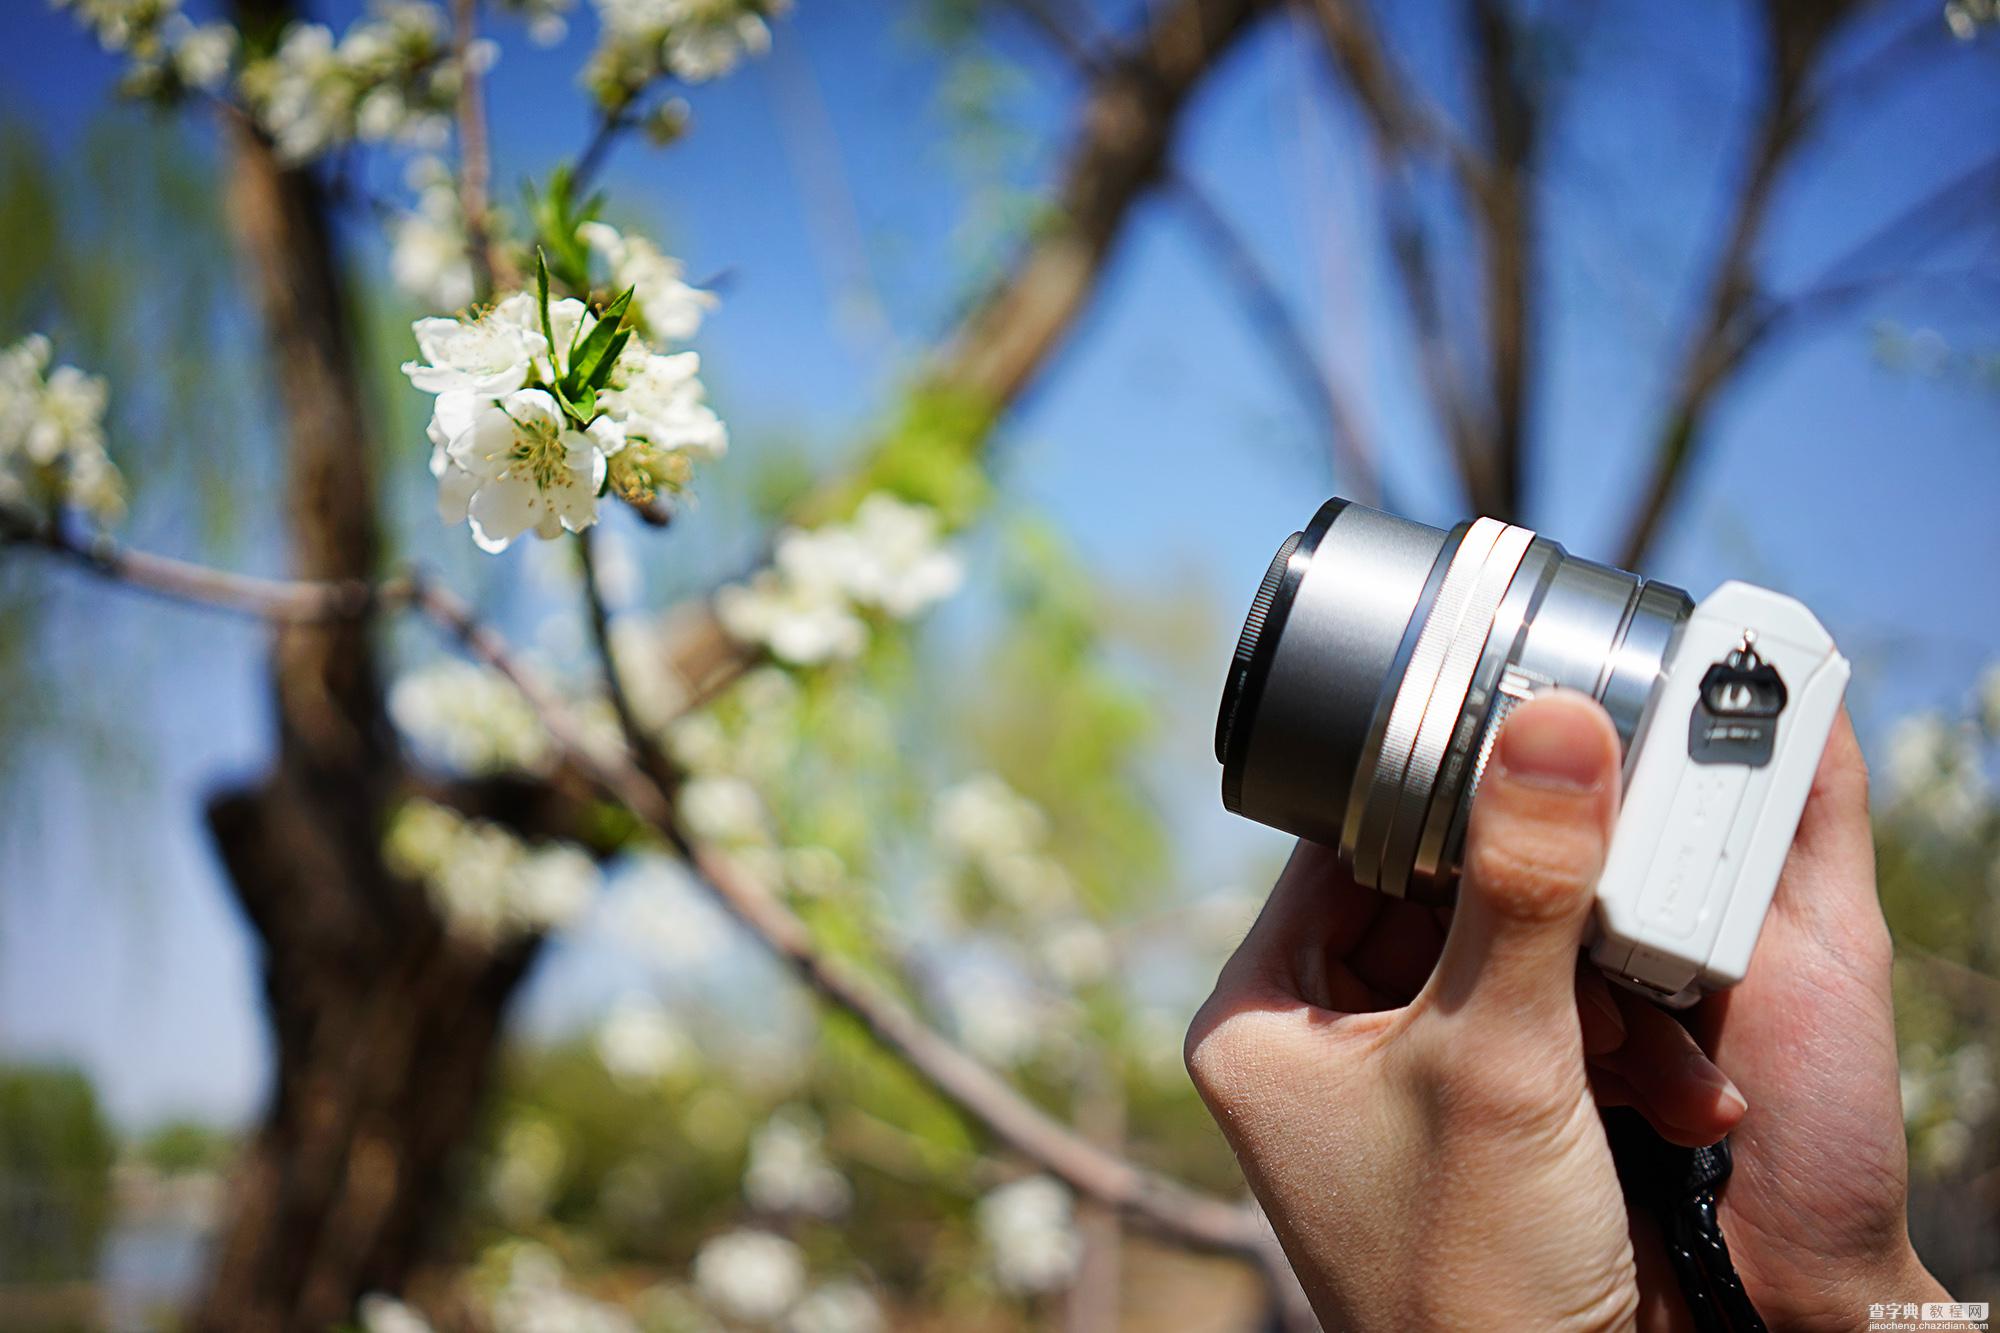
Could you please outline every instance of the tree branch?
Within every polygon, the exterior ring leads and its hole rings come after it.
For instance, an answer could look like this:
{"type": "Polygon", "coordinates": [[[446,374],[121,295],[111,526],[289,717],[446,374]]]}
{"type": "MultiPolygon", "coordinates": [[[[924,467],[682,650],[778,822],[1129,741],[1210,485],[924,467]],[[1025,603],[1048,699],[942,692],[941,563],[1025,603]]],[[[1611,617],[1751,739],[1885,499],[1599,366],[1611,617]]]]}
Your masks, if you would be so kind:
{"type": "Polygon", "coordinates": [[[1493,190],[1492,171],[1482,155],[1407,91],[1362,0],[1311,0],[1311,13],[1330,58],[1352,92],[1370,132],[1379,173],[1392,268],[1411,321],[1420,378],[1472,506],[1484,513],[1507,513],[1511,501],[1446,326],[1441,291],[1413,180],[1422,157],[1441,156],[1476,209],[1493,190]]]}
{"type": "MultiPolygon", "coordinates": [[[[1119,1209],[1158,1233],[1191,1246],[1269,1263],[1269,1245],[1253,1213],[1240,1206],[1195,1192],[1087,1140],[1032,1102],[861,974],[818,950],[807,927],[771,890],[722,853],[694,841],[682,827],[663,785],[641,768],[629,751],[612,756],[588,745],[568,706],[540,677],[522,666],[503,637],[477,618],[463,599],[426,577],[414,575],[395,584],[396,599],[429,617],[473,656],[504,676],[526,699],[570,770],[631,811],[688,860],[726,908],[824,1000],[850,1014],[939,1093],[1013,1149],[1089,1197],[1119,1209]]],[[[352,599],[369,589],[255,579],[107,546],[94,550],[36,539],[39,545],[73,558],[106,577],[179,599],[252,615],[287,619],[302,614],[352,613],[352,599]]]]}
{"type": "Polygon", "coordinates": [[[1173,171],[1166,177],[1166,187],[1180,207],[1197,239],[1211,251],[1226,277],[1237,290],[1247,317],[1275,354],[1280,368],[1324,433],[1341,488],[1350,498],[1374,505],[1384,504],[1383,487],[1375,457],[1331,370],[1322,360],[1277,284],[1246,241],[1208,193],[1183,172],[1173,171]]]}
{"type": "Polygon", "coordinates": [[[198,604],[280,623],[310,623],[355,619],[408,601],[411,588],[405,579],[372,584],[362,580],[310,581],[267,579],[126,548],[101,533],[84,540],[73,539],[57,524],[0,510],[0,542],[44,550],[102,577],[179,602],[198,604]]]}
{"type": "Polygon", "coordinates": [[[456,112],[460,166],[458,177],[459,201],[469,258],[474,269],[476,300],[490,300],[498,284],[510,287],[518,284],[518,276],[495,249],[490,228],[490,153],[481,73],[475,67],[471,53],[476,36],[478,0],[452,0],[452,48],[459,76],[456,112]]]}
{"type": "Polygon", "coordinates": [[[477,620],[461,600],[438,585],[419,580],[411,600],[476,657],[506,677],[521,691],[568,762],[660,835],[690,863],[725,908],[824,1000],[847,1013],[943,1096],[1004,1143],[1086,1196],[1122,1210],[1149,1228],[1186,1245],[1266,1262],[1269,1246],[1253,1213],[1243,1207],[1195,1192],[1092,1143],[1039,1107],[855,970],[819,951],[806,925],[768,888],[729,857],[688,837],[664,791],[626,754],[610,756],[586,747],[566,705],[535,676],[521,668],[502,636],[477,620]]]}

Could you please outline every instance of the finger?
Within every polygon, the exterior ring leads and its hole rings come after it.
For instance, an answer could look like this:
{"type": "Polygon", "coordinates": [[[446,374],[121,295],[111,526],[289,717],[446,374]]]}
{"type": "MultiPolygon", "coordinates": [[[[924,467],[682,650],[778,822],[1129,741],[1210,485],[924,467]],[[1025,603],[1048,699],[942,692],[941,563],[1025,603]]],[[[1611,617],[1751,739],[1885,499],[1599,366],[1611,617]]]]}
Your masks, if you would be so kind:
{"type": "Polygon", "coordinates": [[[1352,972],[1388,1005],[1405,1005],[1418,993],[1436,966],[1446,933],[1430,909],[1406,900],[1382,899],[1373,921],[1347,960],[1352,972]]]}
{"type": "Polygon", "coordinates": [[[1710,1060],[1693,1037],[1671,1014],[1636,996],[1620,996],[1627,1036],[1617,1049],[1592,1060],[1593,1083],[1600,1070],[1616,1077],[1630,1095],[1626,1103],[1638,1109],[1664,1138],[1686,1147],[1704,1146],[1720,1139],[1738,1124],[1747,1110],[1747,1100],[1723,1071],[1710,1060]]]}
{"type": "Polygon", "coordinates": [[[1249,988],[1270,990],[1323,1007],[1345,1011],[1373,1006],[1346,969],[1329,968],[1329,960],[1345,957],[1367,932],[1383,899],[1356,884],[1333,850],[1301,839],[1249,932],[1223,969],[1217,991],[1249,988]]]}
{"type": "Polygon", "coordinates": [[[1473,1022],[1495,1021],[1511,1026],[1538,1021],[1576,1026],[1575,964],[1606,850],[1617,799],[1619,746],[1609,718],[1597,704],[1579,693],[1560,691],[1522,705],[1506,718],[1472,809],[1458,904],[1440,963],[1421,1003],[1446,1010],[1465,1009],[1473,1022]]]}
{"type": "Polygon", "coordinates": [[[1794,917],[1843,916],[1859,911],[1877,911],[1872,875],[1864,873],[1873,863],[1873,833],[1869,810],[1867,766],[1847,712],[1843,707],[1830,733],[1805,804],[1785,872],[1774,896],[1774,908],[1794,917]]]}

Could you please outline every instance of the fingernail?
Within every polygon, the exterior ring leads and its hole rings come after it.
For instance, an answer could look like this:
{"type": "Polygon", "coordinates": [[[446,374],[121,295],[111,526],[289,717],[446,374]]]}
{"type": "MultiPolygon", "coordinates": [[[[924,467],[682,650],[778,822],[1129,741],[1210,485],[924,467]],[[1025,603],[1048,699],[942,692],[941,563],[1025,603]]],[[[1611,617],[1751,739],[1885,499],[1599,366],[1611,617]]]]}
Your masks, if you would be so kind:
{"type": "Polygon", "coordinates": [[[1579,1012],[1585,1054],[1590,1055],[1603,1055],[1622,1047],[1626,1034],[1626,1026],[1622,1015],[1609,995],[1593,988],[1580,990],[1584,1002],[1579,1012]]]}
{"type": "Polygon", "coordinates": [[[1523,706],[1504,720],[1497,748],[1501,769],[1510,777],[1537,784],[1583,791],[1598,787],[1605,779],[1607,764],[1602,727],[1586,706],[1578,702],[1534,701],[1523,706]]]}
{"type": "Polygon", "coordinates": [[[1718,1107],[1727,1114],[1739,1117],[1748,1110],[1747,1100],[1734,1083],[1716,1066],[1699,1053],[1690,1053],[1687,1058],[1687,1070],[1691,1079],[1714,1093],[1718,1101],[1718,1107]]]}

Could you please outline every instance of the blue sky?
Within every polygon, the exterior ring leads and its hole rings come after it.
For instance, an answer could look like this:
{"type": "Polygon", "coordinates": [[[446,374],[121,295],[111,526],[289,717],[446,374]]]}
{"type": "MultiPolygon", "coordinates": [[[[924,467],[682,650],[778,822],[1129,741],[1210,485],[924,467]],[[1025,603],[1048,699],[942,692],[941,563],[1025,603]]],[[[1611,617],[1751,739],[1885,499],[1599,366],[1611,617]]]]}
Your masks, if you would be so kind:
{"type": "MultiPolygon", "coordinates": [[[[803,438],[826,460],[851,447],[964,293],[969,238],[996,225],[951,143],[939,89],[951,69],[885,7],[802,0],[767,60],[692,94],[694,133],[666,154],[628,144],[608,172],[615,216],[645,220],[694,273],[726,276],[726,301],[697,344],[741,451],[803,438]]],[[[253,962],[198,823],[201,794],[259,768],[267,741],[256,627],[132,597],[53,572],[47,659],[84,681],[93,653],[132,654],[158,694],[135,713],[137,763],[112,794],[73,748],[43,743],[14,756],[30,808],[0,843],[0,1053],[71,1056],[87,1065],[120,1120],[138,1125],[178,1111],[238,1121],[255,1109],[266,1063],[253,962]]],[[[1858,663],[1856,703],[1872,740],[1896,713],[1957,700],[2000,651],[2000,393],[1881,364],[1868,331],[1877,318],[1937,331],[1953,346],[1991,351],[2000,341],[1991,284],[1912,287],[1789,342],[1754,368],[1719,409],[1719,433],[1649,571],[1700,592],[1733,575],[1794,591],[1816,608],[1858,663]]],[[[1212,612],[1217,682],[1242,608],[1271,550],[1334,486],[1301,412],[1222,281],[1170,207],[1144,205],[1069,351],[1007,426],[998,471],[1009,506],[1048,512],[1111,587],[1148,600],[1181,596],[1212,612]]],[[[1607,557],[1634,486],[1643,439],[1739,159],[1749,95],[1747,5],[1705,0],[1684,6],[1608,7],[1590,31],[1550,176],[1551,308],[1530,521],[1580,554],[1607,557]]],[[[1398,346],[1399,316],[1375,259],[1364,154],[1303,33],[1276,22],[1248,42],[1203,94],[1178,159],[1237,222],[1336,363],[1414,516],[1441,523],[1460,516],[1398,346]]],[[[1836,119],[1778,202],[1769,268],[1796,282],[1930,186],[1994,150],[2000,95],[1991,38],[1836,119]]],[[[1224,814],[1213,795],[1212,686],[1164,686],[1156,788],[1183,830],[1188,884],[1240,882],[1278,843],[1224,814]]],[[[0,41],[17,54],[0,108],[28,118],[53,150],[76,144],[107,103],[116,69],[61,17],[32,2],[0,6],[0,41]]],[[[576,149],[589,125],[572,73],[588,46],[588,20],[563,48],[543,53],[509,30],[492,85],[498,180],[509,185],[576,149]]],[[[1030,176],[1054,160],[1075,88],[1023,32],[1004,44],[1038,80],[1005,103],[1030,176]]],[[[529,1020],[547,1031],[590,1007],[595,956],[585,944],[558,950],[534,989],[529,1020]]],[[[1434,77],[1444,50],[1423,4],[1397,8],[1399,55],[1434,77]]],[[[707,552],[742,548],[719,508],[668,538],[707,552]]],[[[1952,270],[1995,259],[1991,232],[1939,261],[1952,270]]],[[[142,510],[133,529],[171,542],[186,526],[142,510]]],[[[451,537],[422,529],[412,542],[470,567],[451,537]]],[[[975,577],[991,571],[991,541],[975,544],[975,577]]],[[[276,552],[252,545],[245,562],[273,568],[276,552]]]]}

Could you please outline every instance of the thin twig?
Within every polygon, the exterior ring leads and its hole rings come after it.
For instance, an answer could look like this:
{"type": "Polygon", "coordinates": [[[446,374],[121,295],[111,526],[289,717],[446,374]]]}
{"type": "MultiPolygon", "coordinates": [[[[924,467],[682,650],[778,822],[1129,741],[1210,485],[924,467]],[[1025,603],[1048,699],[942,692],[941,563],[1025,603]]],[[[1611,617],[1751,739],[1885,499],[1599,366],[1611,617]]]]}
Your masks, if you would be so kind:
{"type": "Polygon", "coordinates": [[[285,623],[296,623],[360,618],[373,610],[406,603],[412,593],[408,579],[393,579],[374,584],[358,581],[306,581],[263,578],[127,548],[102,534],[80,539],[69,536],[57,523],[0,514],[0,542],[37,549],[74,563],[98,576],[169,599],[285,623]]]}
{"type": "Polygon", "coordinates": [[[582,576],[581,581],[589,625],[604,687],[626,744],[642,769],[657,783],[664,783],[670,770],[663,753],[641,723],[625,689],[610,630],[610,619],[597,566],[594,528],[586,528],[576,534],[582,576]]]}
{"type": "Polygon", "coordinates": [[[938,1092],[1004,1143],[1086,1196],[1119,1209],[1150,1229],[1187,1245],[1268,1263],[1268,1243],[1254,1214],[1242,1206],[1193,1191],[1091,1142],[1035,1104],[866,977],[818,948],[805,924],[767,886],[729,857],[688,837],[663,789],[639,768],[629,753],[611,754],[586,746],[567,706],[534,675],[521,668],[502,637],[479,621],[455,594],[428,582],[418,582],[411,600],[475,656],[515,684],[571,765],[651,827],[685,858],[728,911],[822,998],[850,1015],[938,1092]]]}
{"type": "Polygon", "coordinates": [[[1184,172],[1168,171],[1162,185],[1180,205],[1196,237],[1213,252],[1225,276],[1235,287],[1253,327],[1264,338],[1300,397],[1325,433],[1341,488],[1349,497],[1375,506],[1384,503],[1384,489],[1373,451],[1364,443],[1361,430],[1338,385],[1277,284],[1247,242],[1210,196],[1184,172]]]}
{"type": "Polygon", "coordinates": [[[634,90],[603,110],[590,138],[579,156],[571,177],[571,188],[578,195],[586,193],[589,185],[604,165],[618,135],[636,121],[626,114],[641,94],[639,90],[634,90]]]}
{"type": "Polygon", "coordinates": [[[493,244],[489,218],[491,165],[482,77],[470,55],[476,38],[478,0],[453,0],[452,46],[459,77],[456,111],[459,153],[458,193],[468,253],[474,272],[476,294],[481,301],[492,297],[496,282],[514,286],[516,276],[493,244]]]}

